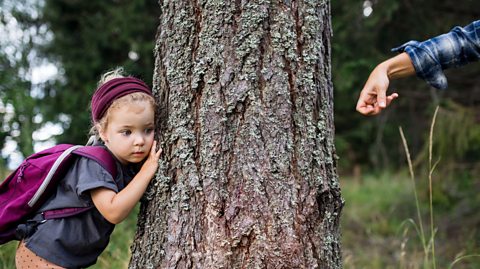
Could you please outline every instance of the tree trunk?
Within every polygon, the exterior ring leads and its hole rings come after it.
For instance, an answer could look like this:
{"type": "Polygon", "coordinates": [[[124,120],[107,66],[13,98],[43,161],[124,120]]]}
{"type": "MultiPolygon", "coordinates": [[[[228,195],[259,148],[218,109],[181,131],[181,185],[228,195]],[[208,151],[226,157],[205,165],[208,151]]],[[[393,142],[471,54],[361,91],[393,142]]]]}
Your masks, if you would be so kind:
{"type": "Polygon", "coordinates": [[[132,249],[131,268],[341,268],[339,220],[342,204],[338,180],[334,142],[333,107],[333,89],[331,81],[330,47],[331,29],[329,0],[279,1],[178,1],[160,1],[161,13],[155,51],[156,61],[154,80],[154,91],[159,104],[157,133],[162,144],[163,152],[159,173],[152,183],[142,205],[136,237],[132,249]]]}

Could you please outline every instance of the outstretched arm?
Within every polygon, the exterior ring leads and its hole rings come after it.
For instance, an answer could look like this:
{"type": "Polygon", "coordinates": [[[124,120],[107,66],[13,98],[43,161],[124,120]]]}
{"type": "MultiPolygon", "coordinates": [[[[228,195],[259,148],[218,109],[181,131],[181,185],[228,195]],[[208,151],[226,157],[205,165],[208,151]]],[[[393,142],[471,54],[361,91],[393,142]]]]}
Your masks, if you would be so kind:
{"type": "Polygon", "coordinates": [[[415,74],[415,70],[411,60],[407,53],[402,53],[383,62],[376,66],[374,70],[371,73],[361,92],[357,103],[356,110],[363,115],[377,115],[391,103],[395,99],[398,97],[397,92],[387,96],[386,92],[390,84],[390,80],[409,76],[415,74]]]}
{"type": "Polygon", "coordinates": [[[386,93],[391,79],[404,77],[415,74],[432,86],[439,89],[443,89],[447,88],[447,80],[443,72],[444,69],[461,66],[480,59],[480,21],[475,21],[464,27],[455,27],[449,32],[422,42],[410,41],[393,50],[402,53],[380,64],[373,70],[360,94],[356,109],[360,113],[364,115],[375,115],[379,113],[389,105],[398,96],[397,92],[387,96],[386,93]]]}
{"type": "Polygon", "coordinates": [[[154,141],[148,157],[140,170],[131,181],[124,189],[117,193],[107,188],[98,188],[91,191],[91,197],[96,207],[103,216],[110,222],[114,224],[118,224],[125,219],[145,192],[158,167],[158,161],[161,154],[161,150],[155,151],[157,142],[154,141]]]}

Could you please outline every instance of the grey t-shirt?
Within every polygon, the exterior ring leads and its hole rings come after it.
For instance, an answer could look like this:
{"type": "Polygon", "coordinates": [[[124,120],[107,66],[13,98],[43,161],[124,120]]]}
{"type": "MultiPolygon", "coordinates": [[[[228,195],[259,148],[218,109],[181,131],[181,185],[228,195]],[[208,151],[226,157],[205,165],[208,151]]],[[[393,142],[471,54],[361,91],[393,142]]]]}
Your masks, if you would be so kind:
{"type": "MultiPolygon", "coordinates": [[[[107,221],[94,206],[92,209],[78,215],[65,218],[51,219],[37,226],[36,232],[25,240],[27,247],[39,256],[62,267],[71,268],[83,268],[95,264],[98,257],[107,246],[115,225],[107,221]]],[[[117,162],[117,177],[115,181],[109,173],[99,164],[95,161],[84,157],[78,157],[59,185],[55,194],[40,208],[39,212],[51,209],[70,207],[84,207],[93,206],[90,194],[90,190],[101,187],[107,188],[117,192],[123,189],[131,180],[136,172],[134,168],[123,166],[117,162]]]]}

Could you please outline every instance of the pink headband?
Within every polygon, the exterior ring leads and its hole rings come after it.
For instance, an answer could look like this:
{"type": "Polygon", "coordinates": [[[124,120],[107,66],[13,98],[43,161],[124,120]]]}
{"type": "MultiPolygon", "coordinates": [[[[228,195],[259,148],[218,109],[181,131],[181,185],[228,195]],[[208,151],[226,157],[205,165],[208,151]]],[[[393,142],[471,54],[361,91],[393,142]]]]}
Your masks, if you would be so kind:
{"type": "Polygon", "coordinates": [[[138,79],[131,77],[123,77],[110,80],[103,84],[97,89],[93,95],[91,103],[91,110],[92,118],[94,122],[98,122],[103,116],[114,100],[131,93],[138,92],[142,92],[152,96],[152,93],[149,87],[142,81],[138,79]]]}

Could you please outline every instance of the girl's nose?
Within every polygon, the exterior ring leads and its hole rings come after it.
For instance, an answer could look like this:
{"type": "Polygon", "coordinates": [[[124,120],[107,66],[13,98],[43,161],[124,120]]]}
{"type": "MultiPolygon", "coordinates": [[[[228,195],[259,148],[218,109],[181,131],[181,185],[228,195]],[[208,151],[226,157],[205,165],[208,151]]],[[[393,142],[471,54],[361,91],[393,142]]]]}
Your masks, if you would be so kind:
{"type": "Polygon", "coordinates": [[[142,135],[137,135],[135,136],[134,145],[138,146],[142,146],[144,144],[145,140],[144,136],[142,135]]]}

